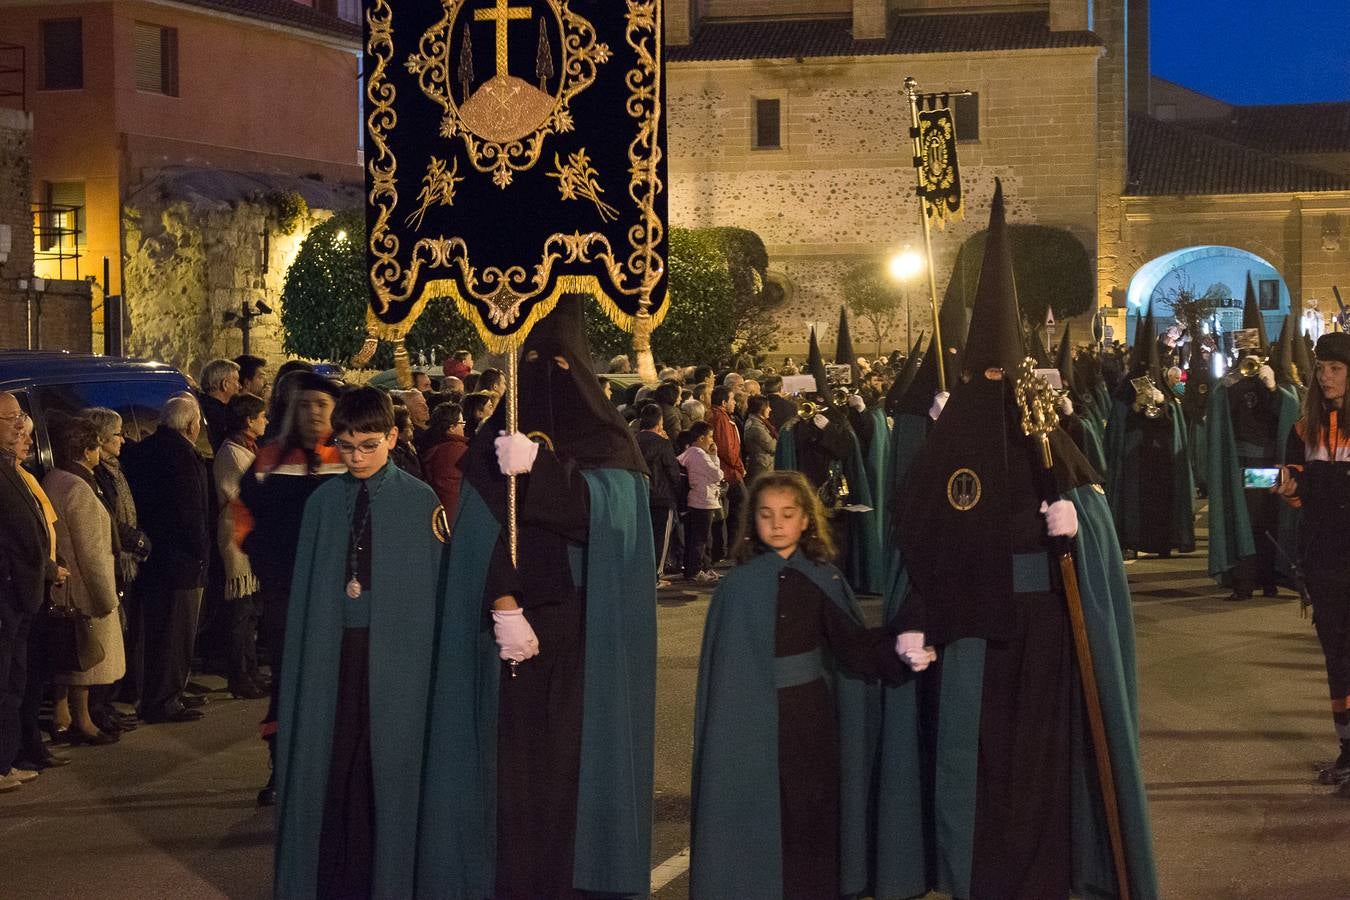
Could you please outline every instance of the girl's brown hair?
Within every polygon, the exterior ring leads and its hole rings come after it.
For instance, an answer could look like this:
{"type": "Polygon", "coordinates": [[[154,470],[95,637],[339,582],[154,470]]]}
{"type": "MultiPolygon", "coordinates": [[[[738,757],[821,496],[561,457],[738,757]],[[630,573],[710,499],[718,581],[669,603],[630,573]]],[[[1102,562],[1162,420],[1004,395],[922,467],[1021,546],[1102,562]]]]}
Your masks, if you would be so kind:
{"type": "Polygon", "coordinates": [[[742,505],[736,543],[731,555],[735,562],[740,563],[749,560],[766,549],[758,538],[755,522],[760,497],[765,491],[779,490],[791,493],[806,515],[808,524],[798,547],[807,557],[818,563],[832,563],[836,556],[836,549],[831,536],[827,517],[817,494],[803,474],[795,471],[772,471],[758,475],[750,485],[747,499],[742,505]]]}
{"type": "MultiPolygon", "coordinates": [[[[1302,434],[1305,444],[1310,448],[1317,447],[1328,441],[1330,436],[1323,435],[1323,420],[1328,418],[1332,406],[1325,398],[1320,384],[1315,374],[1310,379],[1302,404],[1302,434]]],[[[1343,408],[1338,414],[1339,426],[1339,439],[1344,440],[1350,437],[1350,416],[1343,408]]]]}

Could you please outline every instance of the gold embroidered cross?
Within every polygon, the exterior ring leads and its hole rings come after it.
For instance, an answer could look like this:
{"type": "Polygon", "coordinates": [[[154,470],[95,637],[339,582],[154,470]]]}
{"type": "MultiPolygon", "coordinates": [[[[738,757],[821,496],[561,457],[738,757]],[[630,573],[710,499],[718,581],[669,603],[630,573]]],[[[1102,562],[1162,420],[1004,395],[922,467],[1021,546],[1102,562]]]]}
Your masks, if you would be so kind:
{"type": "Polygon", "coordinates": [[[506,76],[508,72],[508,25],[510,20],[528,19],[532,17],[532,9],[528,7],[509,7],[509,0],[495,0],[495,6],[475,10],[474,15],[475,21],[496,21],[496,67],[498,76],[506,76]]]}

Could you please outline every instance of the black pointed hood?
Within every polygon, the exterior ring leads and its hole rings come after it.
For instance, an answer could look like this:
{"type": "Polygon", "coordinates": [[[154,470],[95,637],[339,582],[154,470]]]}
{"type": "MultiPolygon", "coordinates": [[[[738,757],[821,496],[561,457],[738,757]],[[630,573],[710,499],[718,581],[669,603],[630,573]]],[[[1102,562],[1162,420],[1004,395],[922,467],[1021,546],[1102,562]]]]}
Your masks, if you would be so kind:
{"type": "Polygon", "coordinates": [[[1315,374],[1311,342],[1310,338],[1300,328],[1293,340],[1293,360],[1300,377],[1300,381],[1305,386],[1310,386],[1315,374]]]}
{"type": "Polygon", "coordinates": [[[1086,396],[1086,388],[1080,376],[1079,370],[1075,364],[1074,351],[1071,335],[1071,326],[1066,323],[1063,336],[1057,351],[1056,367],[1060,373],[1064,388],[1069,391],[1076,404],[1082,401],[1086,396]]]}
{"type": "Polygon", "coordinates": [[[990,368],[1001,368],[1011,377],[1017,372],[1026,352],[1012,266],[1011,248],[1007,232],[1001,181],[996,180],[986,243],[971,317],[969,333],[962,357],[962,369],[979,374],[990,368]]]}
{"type": "Polygon", "coordinates": [[[907,414],[921,416],[928,415],[936,393],[939,389],[937,358],[939,351],[935,338],[930,337],[927,349],[906,390],[900,398],[895,411],[896,415],[907,414]]]}
{"type": "Polygon", "coordinates": [[[1203,349],[1202,335],[1194,334],[1190,342],[1186,386],[1182,402],[1183,407],[1191,419],[1195,420],[1204,415],[1214,381],[1212,366],[1212,360],[1205,360],[1203,349]]]}
{"type": "Polygon", "coordinates": [[[814,325],[810,329],[808,355],[806,362],[806,369],[808,373],[814,376],[816,383],[816,391],[823,398],[828,400],[830,396],[830,390],[827,375],[821,354],[814,325]]]}
{"type": "Polygon", "coordinates": [[[1131,379],[1147,375],[1153,377],[1156,384],[1161,385],[1160,361],[1155,320],[1152,301],[1150,299],[1144,319],[1136,328],[1135,341],[1131,350],[1130,359],[1131,363],[1130,374],[1131,379]]]}
{"type": "Polygon", "coordinates": [[[949,285],[939,313],[939,323],[941,331],[942,342],[947,351],[944,358],[951,378],[960,372],[960,358],[966,345],[970,323],[969,311],[962,297],[957,295],[954,281],[949,285]]]}
{"type": "Polygon", "coordinates": [[[888,415],[894,416],[898,414],[903,400],[919,369],[920,357],[924,339],[923,332],[914,343],[907,358],[895,378],[892,385],[887,394],[885,402],[885,409],[888,415]]]}
{"type": "MultiPolygon", "coordinates": [[[[518,382],[518,431],[547,435],[559,457],[572,460],[581,468],[613,468],[644,472],[648,471],[630,430],[613,404],[604,395],[593,367],[586,339],[581,295],[564,295],[553,310],[535,325],[521,347],[518,382]],[[561,356],[569,366],[564,370],[554,359],[561,356]]],[[[490,419],[473,435],[466,472],[477,486],[483,478],[500,479],[492,440],[506,427],[506,398],[502,398],[490,419]]]]}
{"type": "Polygon", "coordinates": [[[1243,314],[1243,329],[1257,329],[1259,335],[1261,355],[1269,355],[1269,342],[1266,332],[1263,316],[1259,307],[1250,272],[1247,272],[1243,314]]]}
{"type": "Polygon", "coordinates": [[[861,374],[857,359],[857,355],[853,347],[846,307],[841,305],[834,362],[837,365],[847,364],[850,368],[851,376],[851,385],[855,390],[860,386],[861,374]]]}
{"type": "Polygon", "coordinates": [[[1274,371],[1277,382],[1281,383],[1302,384],[1301,379],[1295,367],[1294,350],[1295,332],[1299,329],[1294,315],[1288,314],[1285,318],[1277,341],[1270,354],[1269,364],[1274,371]]]}

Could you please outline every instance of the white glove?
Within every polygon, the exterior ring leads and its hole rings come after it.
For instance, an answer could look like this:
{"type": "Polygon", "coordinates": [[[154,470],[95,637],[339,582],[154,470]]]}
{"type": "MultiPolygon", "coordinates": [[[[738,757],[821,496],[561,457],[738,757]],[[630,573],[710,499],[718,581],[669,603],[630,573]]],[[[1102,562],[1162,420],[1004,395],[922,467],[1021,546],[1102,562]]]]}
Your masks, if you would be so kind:
{"type": "Polygon", "coordinates": [[[1039,512],[1046,518],[1048,534],[1053,537],[1060,537],[1073,538],[1078,532],[1078,520],[1076,510],[1072,503],[1066,500],[1058,500],[1053,503],[1042,502],[1039,512]]]}
{"type": "Polygon", "coordinates": [[[1072,399],[1066,394],[1059,399],[1058,407],[1060,414],[1067,417],[1073,415],[1074,409],[1072,399]]]}
{"type": "Polygon", "coordinates": [[[848,399],[848,405],[857,412],[863,412],[865,408],[865,403],[862,397],[857,394],[851,394],[848,399]]]}
{"type": "Polygon", "coordinates": [[[492,614],[494,638],[499,648],[499,656],[502,660],[522,662],[539,654],[539,642],[522,609],[494,610],[492,614]]]}
{"type": "Polygon", "coordinates": [[[915,672],[920,672],[927,668],[929,664],[936,660],[936,654],[933,648],[924,646],[924,633],[920,631],[907,631],[898,635],[896,641],[896,654],[915,672]]]}
{"type": "Polygon", "coordinates": [[[936,421],[945,409],[945,405],[951,393],[944,391],[935,392],[932,405],[929,411],[930,418],[936,421]]]}
{"type": "Polygon", "coordinates": [[[822,430],[828,426],[829,422],[828,418],[823,414],[817,414],[812,420],[816,427],[822,430]]]}
{"type": "Polygon", "coordinates": [[[521,432],[514,432],[508,435],[503,430],[494,441],[500,470],[505,475],[514,475],[525,474],[531,471],[540,446],[521,432]]]}
{"type": "Polygon", "coordinates": [[[1275,388],[1275,374],[1273,368],[1268,365],[1262,365],[1258,371],[1258,376],[1267,390],[1273,391],[1275,388]]]}
{"type": "Polygon", "coordinates": [[[1160,405],[1164,403],[1165,398],[1162,392],[1156,388],[1151,390],[1151,400],[1154,405],[1160,405]]]}

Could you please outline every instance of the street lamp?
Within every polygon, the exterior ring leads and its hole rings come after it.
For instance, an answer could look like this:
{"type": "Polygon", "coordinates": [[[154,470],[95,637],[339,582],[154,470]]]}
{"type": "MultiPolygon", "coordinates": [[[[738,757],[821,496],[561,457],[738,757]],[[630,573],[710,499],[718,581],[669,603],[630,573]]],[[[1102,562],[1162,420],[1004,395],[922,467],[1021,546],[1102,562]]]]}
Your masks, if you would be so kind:
{"type": "Polygon", "coordinates": [[[242,303],[240,312],[225,311],[222,316],[223,324],[227,326],[234,325],[240,328],[242,333],[242,353],[247,356],[250,352],[250,334],[253,319],[272,313],[274,311],[261,298],[251,304],[247,300],[242,303]]]}
{"type": "Polygon", "coordinates": [[[900,284],[906,315],[906,348],[912,347],[911,313],[908,298],[908,284],[921,270],[924,264],[924,256],[907,245],[890,258],[888,267],[891,277],[900,284]]]}

